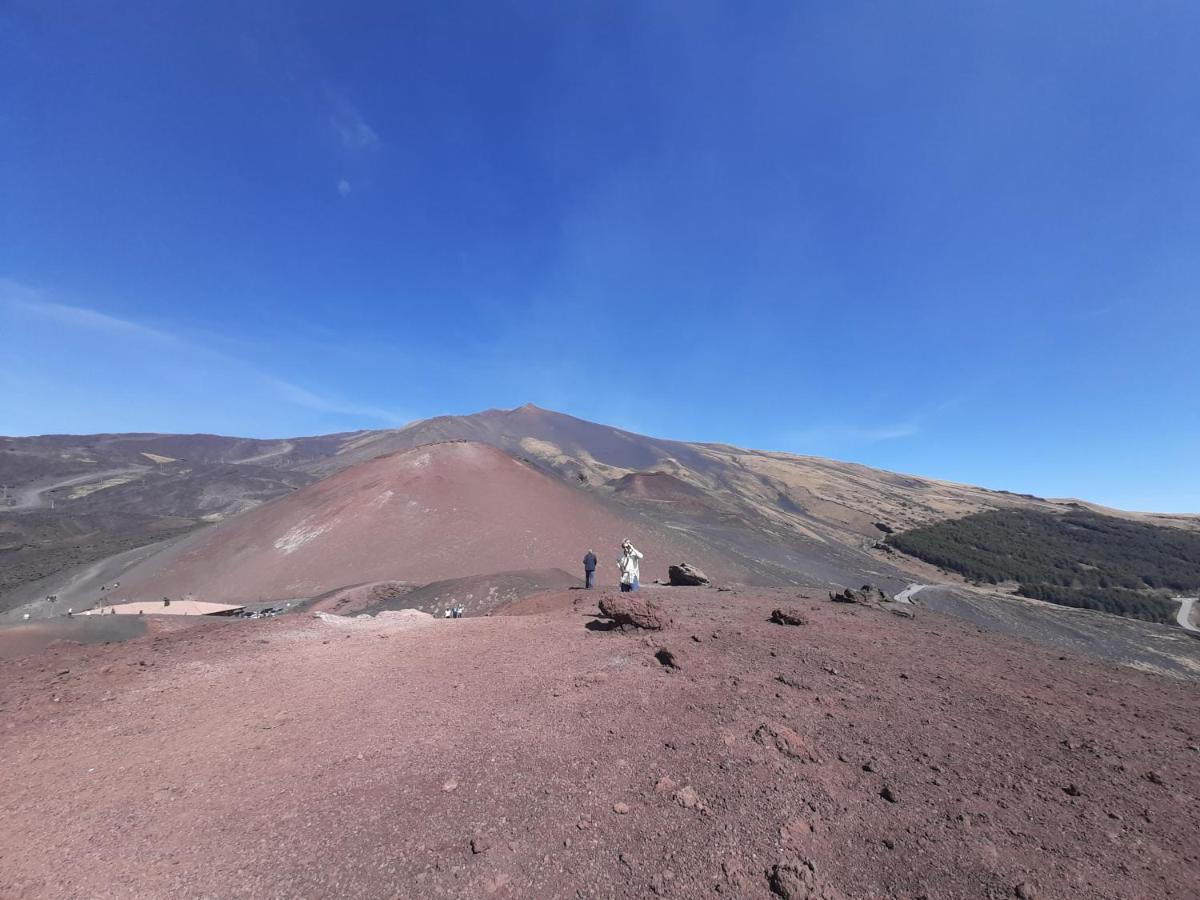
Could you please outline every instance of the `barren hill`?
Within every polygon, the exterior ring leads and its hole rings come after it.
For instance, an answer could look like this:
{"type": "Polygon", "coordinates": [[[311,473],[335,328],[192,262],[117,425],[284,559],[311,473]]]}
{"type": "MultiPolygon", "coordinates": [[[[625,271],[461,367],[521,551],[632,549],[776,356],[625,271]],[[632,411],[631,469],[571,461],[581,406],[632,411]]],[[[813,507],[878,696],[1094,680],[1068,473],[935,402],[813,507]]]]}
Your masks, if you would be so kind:
{"type": "MultiPolygon", "coordinates": [[[[429,419],[399,429],[258,442],[209,436],[117,435],[0,439],[0,475],[17,485],[6,496],[34,499],[34,506],[0,513],[0,616],[17,608],[40,616],[56,610],[34,602],[57,593],[87,607],[102,599],[97,585],[116,580],[158,596],[215,591],[216,599],[310,597],[336,588],[397,580],[416,583],[532,568],[577,569],[581,550],[593,545],[603,557],[615,534],[627,533],[652,551],[646,581],[663,574],[665,564],[688,559],[715,577],[755,584],[879,585],[896,592],[910,583],[939,583],[938,602],[982,624],[1038,635],[1055,615],[1028,603],[1011,616],[994,592],[985,598],[966,590],[954,577],[879,546],[882,535],[989,510],[1067,511],[1081,505],[893,473],[831,460],[648,437],[530,406],[429,419]],[[545,521],[513,491],[471,516],[458,517],[433,493],[413,501],[438,512],[404,519],[390,501],[377,510],[361,473],[382,465],[375,458],[451,441],[466,441],[507,453],[501,472],[517,466],[537,495],[554,496],[562,515],[545,521]],[[494,527],[517,516],[538,540],[516,547],[517,533],[494,527]],[[208,522],[230,520],[161,547],[142,546],[208,522]],[[331,493],[348,488],[340,503],[331,493]],[[307,508],[321,496],[321,511],[307,508]]],[[[1195,529],[1196,518],[1110,512],[1120,516],[1195,529]]]]}
{"type": "MultiPolygon", "coordinates": [[[[595,547],[607,561],[600,577],[612,583],[616,548],[624,537],[635,536],[646,555],[643,580],[665,577],[668,564],[696,556],[698,546],[690,537],[634,519],[484,444],[451,441],[372,459],[230,520],[189,535],[127,571],[121,578],[121,596],[136,599],[192,595],[200,598],[233,602],[309,597],[349,584],[390,580],[419,583],[517,569],[578,569],[584,549],[595,547]]],[[[733,555],[715,555],[706,547],[706,563],[717,577],[744,581],[752,575],[733,555]]]]}

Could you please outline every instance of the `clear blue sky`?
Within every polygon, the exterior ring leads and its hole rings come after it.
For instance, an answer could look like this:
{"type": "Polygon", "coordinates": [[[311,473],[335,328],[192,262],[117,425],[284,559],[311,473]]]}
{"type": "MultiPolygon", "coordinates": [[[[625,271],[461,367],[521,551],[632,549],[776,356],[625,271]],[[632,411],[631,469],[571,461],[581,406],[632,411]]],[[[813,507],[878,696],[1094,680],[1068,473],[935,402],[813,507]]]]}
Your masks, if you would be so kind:
{"type": "Polygon", "coordinates": [[[1200,512],[1200,3],[964,2],[309,3],[57,2],[9,0],[0,10],[0,432],[203,431],[268,436],[347,430],[528,402],[653,434],[833,456],[899,470],[1054,496],[1073,495],[1125,507],[1200,512]]]}

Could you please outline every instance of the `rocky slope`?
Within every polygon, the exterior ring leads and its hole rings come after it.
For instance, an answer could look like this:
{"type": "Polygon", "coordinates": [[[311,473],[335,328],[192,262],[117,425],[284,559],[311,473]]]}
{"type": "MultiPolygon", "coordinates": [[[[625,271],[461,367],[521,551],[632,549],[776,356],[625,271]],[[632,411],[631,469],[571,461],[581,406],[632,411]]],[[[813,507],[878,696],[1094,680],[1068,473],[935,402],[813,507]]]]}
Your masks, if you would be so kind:
{"type": "Polygon", "coordinates": [[[893,897],[1192,898],[1200,852],[1200,737],[1194,715],[1194,685],[1118,668],[977,631],[929,612],[904,620],[881,608],[830,603],[822,592],[660,588],[642,592],[674,620],[662,633],[621,633],[595,617],[597,595],[573,591],[544,594],[534,614],[457,620],[288,618],[212,623],[109,645],[54,645],[41,655],[0,662],[0,801],[7,826],[0,847],[0,896],[21,898],[162,897],[893,897]],[[806,624],[791,626],[768,621],[773,608],[794,607],[806,624]]]}

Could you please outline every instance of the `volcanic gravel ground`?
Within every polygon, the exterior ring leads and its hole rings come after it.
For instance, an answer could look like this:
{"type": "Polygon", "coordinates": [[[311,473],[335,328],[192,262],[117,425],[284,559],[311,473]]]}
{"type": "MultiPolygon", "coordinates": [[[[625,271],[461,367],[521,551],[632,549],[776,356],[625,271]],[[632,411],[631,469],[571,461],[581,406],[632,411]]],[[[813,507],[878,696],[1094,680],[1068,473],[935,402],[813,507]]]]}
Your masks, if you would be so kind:
{"type": "Polygon", "coordinates": [[[661,634],[608,630],[577,590],[538,600],[543,614],[454,620],[400,614],[331,623],[307,617],[228,622],[106,646],[55,646],[37,655],[0,662],[0,814],[0,897],[505,897],[769,896],[772,866],[777,890],[788,897],[1195,897],[1200,859],[1200,753],[1194,684],[1051,653],[922,611],[914,622],[879,609],[797,597],[796,592],[650,588],[638,595],[666,606],[676,623],[661,634]],[[767,618],[779,606],[796,607],[806,625],[772,625],[767,618]]]}

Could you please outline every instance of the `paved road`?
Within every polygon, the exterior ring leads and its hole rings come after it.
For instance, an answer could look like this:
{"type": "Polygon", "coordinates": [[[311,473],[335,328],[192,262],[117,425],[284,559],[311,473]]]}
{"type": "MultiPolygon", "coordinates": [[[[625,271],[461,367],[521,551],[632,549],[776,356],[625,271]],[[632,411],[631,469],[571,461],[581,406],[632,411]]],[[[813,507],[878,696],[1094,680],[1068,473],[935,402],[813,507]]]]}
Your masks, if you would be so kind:
{"type": "Polygon", "coordinates": [[[1180,608],[1177,614],[1177,623],[1183,628],[1189,631],[1200,633],[1200,627],[1191,624],[1191,612],[1193,607],[1200,598],[1192,597],[1180,597],[1174,598],[1180,602],[1180,608]]]}
{"type": "Polygon", "coordinates": [[[893,599],[897,602],[911,604],[913,599],[917,593],[926,588],[933,587],[933,585],[917,584],[910,584],[907,588],[896,595],[893,599]]]}
{"type": "MultiPolygon", "coordinates": [[[[1178,625],[1186,630],[1191,632],[1200,633],[1200,627],[1191,624],[1191,613],[1194,606],[1200,599],[1196,597],[1175,597],[1180,604],[1176,619],[1178,625]]],[[[901,603],[911,603],[918,593],[925,589],[938,586],[939,585],[910,584],[906,589],[895,595],[894,600],[901,603]]],[[[954,585],[944,585],[944,587],[954,587],[954,585]]]]}

